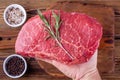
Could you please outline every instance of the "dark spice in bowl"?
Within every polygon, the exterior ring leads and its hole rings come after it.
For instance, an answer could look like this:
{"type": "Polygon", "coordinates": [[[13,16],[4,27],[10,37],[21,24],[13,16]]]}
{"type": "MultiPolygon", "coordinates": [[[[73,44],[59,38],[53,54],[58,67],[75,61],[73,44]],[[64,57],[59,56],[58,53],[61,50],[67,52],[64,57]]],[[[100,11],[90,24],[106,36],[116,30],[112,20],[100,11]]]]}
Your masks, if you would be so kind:
{"type": "Polygon", "coordinates": [[[15,56],[11,58],[10,58],[6,64],[6,71],[7,71],[9,75],[16,76],[21,74],[21,72],[22,74],[25,68],[25,65],[23,60],[20,58],[16,56],[15,56]]]}

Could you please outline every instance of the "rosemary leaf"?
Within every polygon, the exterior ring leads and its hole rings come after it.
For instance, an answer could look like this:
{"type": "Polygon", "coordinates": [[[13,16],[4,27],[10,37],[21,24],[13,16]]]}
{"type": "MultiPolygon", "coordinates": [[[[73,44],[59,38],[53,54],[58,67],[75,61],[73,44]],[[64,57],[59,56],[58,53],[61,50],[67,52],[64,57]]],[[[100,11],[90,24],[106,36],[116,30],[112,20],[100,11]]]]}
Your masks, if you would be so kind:
{"type": "Polygon", "coordinates": [[[43,22],[44,22],[45,26],[46,29],[50,36],[54,38],[57,43],[60,47],[60,48],[64,50],[67,55],[72,59],[73,59],[73,56],[65,49],[60,41],[59,33],[60,23],[61,25],[60,18],[60,12],[58,17],[58,15],[56,15],[52,10],[52,16],[53,16],[55,20],[55,24],[53,28],[55,29],[55,33],[53,30],[51,26],[44,16],[39,9],[38,11],[37,9],[38,13],[38,14],[43,22]]]}
{"type": "Polygon", "coordinates": [[[41,11],[40,10],[36,10],[38,11],[38,14],[43,22],[45,23],[45,27],[49,34],[53,37],[55,37],[53,32],[48,22],[45,18],[41,11]]]}
{"type": "Polygon", "coordinates": [[[41,19],[42,19],[46,26],[49,26],[49,23],[48,22],[43,15],[40,10],[37,10],[38,13],[41,19]]]}
{"type": "Polygon", "coordinates": [[[58,17],[52,10],[52,14],[55,19],[55,30],[57,39],[60,40],[59,34],[60,22],[60,12],[58,17]]]}

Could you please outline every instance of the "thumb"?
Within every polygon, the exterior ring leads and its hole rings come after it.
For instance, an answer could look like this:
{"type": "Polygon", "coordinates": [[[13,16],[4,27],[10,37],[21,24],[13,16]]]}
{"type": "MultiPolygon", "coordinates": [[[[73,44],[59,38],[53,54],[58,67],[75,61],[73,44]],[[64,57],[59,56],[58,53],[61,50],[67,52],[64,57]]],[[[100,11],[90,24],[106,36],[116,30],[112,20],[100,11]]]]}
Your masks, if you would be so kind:
{"type": "Polygon", "coordinates": [[[54,60],[44,59],[39,59],[53,65],[54,66],[60,70],[60,71],[64,71],[64,69],[68,68],[68,66],[59,62],[54,60]]]}
{"type": "Polygon", "coordinates": [[[63,66],[63,64],[57,61],[48,59],[38,59],[41,60],[45,62],[49,63],[55,66],[55,67],[59,67],[63,66]]]}
{"type": "Polygon", "coordinates": [[[46,62],[50,64],[52,64],[52,60],[48,59],[39,59],[39,60],[46,62]]]}

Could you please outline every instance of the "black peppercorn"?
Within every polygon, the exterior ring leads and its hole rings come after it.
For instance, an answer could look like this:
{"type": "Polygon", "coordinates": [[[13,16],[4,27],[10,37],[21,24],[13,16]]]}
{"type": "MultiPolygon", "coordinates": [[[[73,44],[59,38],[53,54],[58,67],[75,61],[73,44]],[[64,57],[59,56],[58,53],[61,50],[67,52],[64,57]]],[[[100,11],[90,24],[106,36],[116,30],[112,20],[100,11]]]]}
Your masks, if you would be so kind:
{"type": "Polygon", "coordinates": [[[6,64],[6,71],[7,71],[9,75],[15,76],[19,75],[24,71],[25,67],[24,61],[20,58],[16,56],[15,56],[11,58],[10,58],[6,64]]]}

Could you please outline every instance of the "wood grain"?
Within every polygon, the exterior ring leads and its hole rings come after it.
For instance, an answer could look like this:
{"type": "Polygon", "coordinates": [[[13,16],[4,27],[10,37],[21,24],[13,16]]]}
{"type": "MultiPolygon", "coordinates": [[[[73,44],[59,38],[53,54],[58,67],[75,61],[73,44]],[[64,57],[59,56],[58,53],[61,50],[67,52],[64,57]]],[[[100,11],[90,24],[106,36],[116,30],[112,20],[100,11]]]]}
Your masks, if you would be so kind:
{"type": "MultiPolygon", "coordinates": [[[[8,41],[4,43],[2,42],[1,44],[1,42],[3,39],[3,37],[1,41],[1,36],[0,39],[0,47],[1,45],[5,47],[4,49],[0,49],[0,80],[15,80],[17,79],[14,79],[12,79],[8,77],[3,73],[2,66],[3,61],[8,55],[13,54],[14,54],[14,44],[15,38],[16,38],[18,33],[21,28],[12,28],[6,25],[3,20],[3,12],[6,6],[13,3],[22,4],[20,5],[24,6],[27,11],[28,17],[29,18],[35,15],[34,11],[38,8],[39,8],[44,11],[48,7],[52,4],[58,1],[73,1],[71,2],[77,1],[82,4],[87,5],[85,4],[96,6],[107,6],[113,8],[115,16],[115,47],[115,60],[114,58],[115,66],[115,72],[113,73],[107,73],[101,74],[102,80],[120,80],[120,1],[118,0],[100,0],[0,0],[0,35],[2,36],[4,35],[4,40],[8,41]],[[14,39],[14,41],[8,40],[7,39],[11,37],[12,34],[12,39],[14,39]],[[7,47],[8,45],[9,43],[9,47],[7,47]]],[[[21,78],[18,79],[17,80],[71,80],[72,79],[66,78],[60,78],[52,77],[48,75],[43,71],[40,70],[42,70],[39,66],[36,61],[32,59],[33,60],[29,60],[31,65],[32,65],[28,73],[26,73],[26,75],[21,78]]],[[[109,66],[105,68],[107,69],[109,66]]]]}
{"type": "Polygon", "coordinates": [[[115,18],[115,37],[116,39],[120,39],[120,15],[116,17],[115,18]]]}

